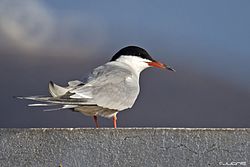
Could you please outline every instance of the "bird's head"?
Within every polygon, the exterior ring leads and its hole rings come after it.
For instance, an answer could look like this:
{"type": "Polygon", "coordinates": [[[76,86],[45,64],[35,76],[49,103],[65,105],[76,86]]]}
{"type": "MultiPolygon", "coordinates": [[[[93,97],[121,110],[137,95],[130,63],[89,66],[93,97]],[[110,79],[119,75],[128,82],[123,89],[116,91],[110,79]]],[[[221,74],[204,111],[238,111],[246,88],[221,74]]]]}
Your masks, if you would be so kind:
{"type": "Polygon", "coordinates": [[[171,71],[175,71],[174,69],[167,65],[153,59],[146,50],[137,46],[127,46],[118,51],[112,58],[111,61],[117,61],[122,62],[127,64],[133,68],[137,71],[140,72],[145,69],[149,67],[153,67],[170,70],[171,71]]]}

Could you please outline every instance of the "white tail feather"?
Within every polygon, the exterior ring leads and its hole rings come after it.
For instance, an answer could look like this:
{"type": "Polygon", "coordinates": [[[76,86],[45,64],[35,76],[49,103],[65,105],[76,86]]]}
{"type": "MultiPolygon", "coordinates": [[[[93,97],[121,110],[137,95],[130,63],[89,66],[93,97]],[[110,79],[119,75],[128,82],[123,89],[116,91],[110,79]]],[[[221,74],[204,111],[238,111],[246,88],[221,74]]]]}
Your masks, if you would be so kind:
{"type": "Polygon", "coordinates": [[[57,85],[51,81],[49,83],[49,90],[50,94],[54,97],[62,96],[63,95],[67,92],[70,90],[64,87],[60,87],[62,86],[57,85]]]}
{"type": "Polygon", "coordinates": [[[77,105],[63,105],[65,106],[58,108],[46,109],[43,111],[54,111],[66,109],[72,109],[77,107],[77,105]]]}
{"type": "Polygon", "coordinates": [[[28,104],[29,107],[38,107],[51,106],[58,105],[56,104],[28,104]]]}

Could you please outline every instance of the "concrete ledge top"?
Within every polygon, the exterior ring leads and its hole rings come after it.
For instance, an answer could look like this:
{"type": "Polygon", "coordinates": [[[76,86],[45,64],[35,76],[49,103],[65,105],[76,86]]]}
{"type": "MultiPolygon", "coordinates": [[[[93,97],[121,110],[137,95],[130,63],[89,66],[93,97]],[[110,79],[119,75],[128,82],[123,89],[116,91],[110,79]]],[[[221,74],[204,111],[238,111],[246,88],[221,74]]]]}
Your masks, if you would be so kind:
{"type": "Polygon", "coordinates": [[[63,167],[68,166],[159,166],[157,167],[166,166],[175,166],[180,167],[193,166],[204,167],[208,166],[212,167],[217,166],[250,166],[250,128],[119,128],[117,129],[109,128],[14,128],[2,128],[0,131],[0,166],[57,166],[62,165],[63,167]]]}
{"type": "Polygon", "coordinates": [[[250,131],[250,128],[181,128],[163,127],[130,127],[126,128],[115,128],[117,129],[111,128],[0,128],[0,130],[36,130],[40,131],[53,130],[65,130],[69,131],[80,130],[161,130],[174,131],[178,130],[187,131],[250,131]]]}

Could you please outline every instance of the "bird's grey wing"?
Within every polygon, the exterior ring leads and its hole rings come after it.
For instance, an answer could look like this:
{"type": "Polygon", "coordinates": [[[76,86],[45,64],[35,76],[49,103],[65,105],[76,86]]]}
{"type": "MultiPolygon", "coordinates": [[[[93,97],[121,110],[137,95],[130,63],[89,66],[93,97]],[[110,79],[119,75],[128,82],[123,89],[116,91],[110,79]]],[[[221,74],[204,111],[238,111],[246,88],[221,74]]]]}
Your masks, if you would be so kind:
{"type": "Polygon", "coordinates": [[[73,98],[80,98],[85,97],[83,98],[89,97],[89,102],[94,103],[102,107],[117,110],[123,110],[131,107],[134,103],[139,92],[139,85],[136,79],[134,78],[132,73],[128,69],[113,65],[107,64],[95,69],[92,74],[89,78],[89,82],[82,86],[70,91],[70,93],[75,94],[70,97],[73,98]]]}

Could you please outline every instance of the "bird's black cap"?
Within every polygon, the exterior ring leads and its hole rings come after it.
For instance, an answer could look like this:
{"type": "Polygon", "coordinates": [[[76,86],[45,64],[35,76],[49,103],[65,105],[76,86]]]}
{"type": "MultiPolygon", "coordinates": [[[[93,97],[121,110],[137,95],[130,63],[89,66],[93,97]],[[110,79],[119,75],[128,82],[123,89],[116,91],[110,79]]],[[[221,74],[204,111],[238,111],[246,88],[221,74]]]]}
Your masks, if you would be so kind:
{"type": "Polygon", "coordinates": [[[110,61],[114,61],[118,59],[119,57],[123,55],[136,56],[140,57],[144,59],[149,59],[147,60],[155,61],[149,54],[146,50],[137,46],[129,46],[125,47],[120,50],[114,55],[110,61]]]}

